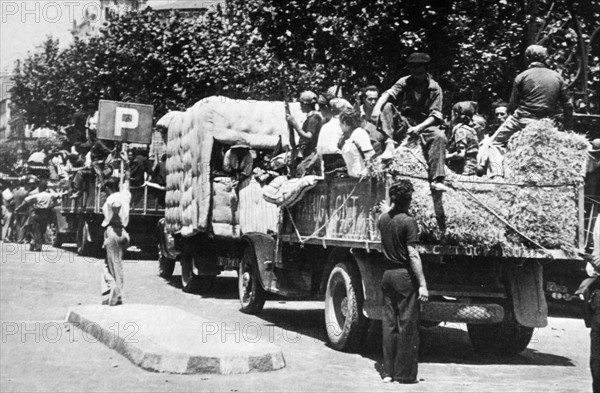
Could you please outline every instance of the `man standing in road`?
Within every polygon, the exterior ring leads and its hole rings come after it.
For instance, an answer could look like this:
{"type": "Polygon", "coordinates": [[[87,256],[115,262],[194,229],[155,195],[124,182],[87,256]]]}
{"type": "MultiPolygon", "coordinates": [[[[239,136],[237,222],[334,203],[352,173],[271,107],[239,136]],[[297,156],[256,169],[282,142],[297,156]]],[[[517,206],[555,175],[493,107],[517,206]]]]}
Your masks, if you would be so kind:
{"type": "Polygon", "coordinates": [[[443,95],[441,87],[426,71],[431,57],[425,53],[416,52],[410,55],[407,60],[410,75],[399,79],[392,87],[381,95],[372,112],[371,116],[374,121],[380,121],[382,130],[386,135],[386,147],[384,152],[380,157],[384,159],[393,158],[394,140],[400,142],[404,137],[406,133],[420,136],[423,153],[428,165],[428,174],[432,191],[448,191],[444,184],[445,172],[446,137],[444,133],[438,126],[443,123],[442,109],[443,95]],[[398,108],[389,102],[390,98],[397,101],[398,108]]]}
{"type": "MultiPolygon", "coordinates": [[[[129,190],[129,177],[127,169],[123,175],[124,180],[120,181],[116,178],[110,178],[103,184],[108,196],[102,208],[104,219],[101,226],[105,228],[104,245],[106,252],[103,275],[103,285],[102,292],[103,300],[102,304],[113,306],[122,304],[122,293],[124,280],[123,269],[123,256],[129,244],[129,236],[125,228],[128,224],[131,198],[131,194],[129,190]]],[[[126,163],[127,157],[123,151],[121,159],[126,163]]]]}
{"type": "Polygon", "coordinates": [[[38,193],[25,197],[24,201],[14,211],[19,211],[27,205],[32,205],[32,209],[29,221],[32,235],[31,247],[30,250],[35,252],[42,251],[42,246],[44,243],[44,238],[49,220],[50,220],[52,208],[56,205],[56,201],[62,194],[57,193],[47,190],[47,184],[45,180],[41,180],[38,185],[38,193]]]}
{"type": "Polygon", "coordinates": [[[383,382],[388,383],[394,381],[400,383],[417,383],[419,338],[419,301],[424,302],[428,300],[428,291],[419,254],[416,248],[418,240],[418,226],[416,221],[408,212],[412,198],[413,186],[409,180],[400,180],[391,186],[389,191],[391,210],[383,201],[381,207],[386,210],[379,216],[378,227],[381,233],[381,240],[384,257],[391,267],[386,270],[382,278],[383,310],[382,332],[383,340],[383,382]]]}

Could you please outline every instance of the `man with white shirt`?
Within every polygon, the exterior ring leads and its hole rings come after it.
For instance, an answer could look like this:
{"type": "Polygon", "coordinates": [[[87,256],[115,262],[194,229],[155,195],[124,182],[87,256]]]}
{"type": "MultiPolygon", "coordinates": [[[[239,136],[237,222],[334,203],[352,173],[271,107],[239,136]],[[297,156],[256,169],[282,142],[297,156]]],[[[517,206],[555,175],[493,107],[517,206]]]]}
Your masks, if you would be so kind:
{"type": "Polygon", "coordinates": [[[330,103],[333,116],[329,121],[322,126],[317,143],[317,152],[320,156],[327,154],[340,154],[340,149],[338,148],[338,144],[343,134],[341,127],[339,118],[341,113],[347,110],[351,110],[352,106],[347,100],[339,98],[335,98],[330,101],[330,103]]]}
{"type": "Polygon", "coordinates": [[[104,265],[102,294],[103,298],[102,304],[113,306],[122,304],[122,291],[124,279],[123,270],[123,255],[129,244],[130,237],[125,229],[128,225],[131,196],[129,189],[129,181],[127,172],[126,170],[125,180],[121,182],[116,178],[111,178],[104,183],[104,187],[108,195],[102,209],[104,217],[102,224],[105,229],[104,244],[106,251],[106,256],[104,265]]]}
{"type": "Polygon", "coordinates": [[[62,194],[47,190],[47,184],[45,180],[42,180],[38,185],[38,192],[34,194],[30,193],[24,200],[15,210],[16,212],[28,205],[32,205],[32,209],[29,221],[32,237],[30,250],[36,252],[42,251],[42,246],[44,242],[44,238],[51,215],[52,208],[57,205],[57,200],[62,194]]]}

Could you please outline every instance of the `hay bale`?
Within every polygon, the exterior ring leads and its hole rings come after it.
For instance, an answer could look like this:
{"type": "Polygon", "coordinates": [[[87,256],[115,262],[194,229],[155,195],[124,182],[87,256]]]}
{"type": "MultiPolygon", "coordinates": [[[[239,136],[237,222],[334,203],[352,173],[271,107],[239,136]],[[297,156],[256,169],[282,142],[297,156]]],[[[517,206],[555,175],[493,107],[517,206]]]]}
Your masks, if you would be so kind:
{"type": "Polygon", "coordinates": [[[532,123],[510,139],[504,161],[506,177],[500,180],[494,179],[457,176],[447,169],[447,180],[450,190],[442,196],[442,200],[434,200],[427,179],[427,171],[421,149],[413,143],[406,144],[397,149],[397,155],[388,170],[376,165],[370,167],[371,175],[384,178],[386,173],[394,173],[394,178],[410,178],[415,188],[413,196],[412,213],[419,223],[421,240],[425,244],[443,244],[457,246],[471,246],[486,251],[499,248],[536,248],[488,211],[482,204],[488,207],[512,224],[521,232],[541,246],[550,249],[562,249],[569,252],[575,249],[578,222],[577,207],[577,189],[583,182],[589,144],[584,136],[559,131],[549,119],[532,123]],[[444,215],[436,214],[436,203],[442,203],[444,215]]]}
{"type": "MultiPolygon", "coordinates": [[[[185,233],[193,234],[194,231],[205,231],[209,229],[211,191],[209,164],[214,140],[229,144],[236,142],[242,135],[253,148],[274,148],[281,138],[284,145],[288,145],[288,127],[285,118],[284,102],[265,102],[234,100],[223,97],[209,97],[198,102],[185,112],[171,112],[159,120],[160,124],[168,128],[167,141],[167,159],[166,226],[170,232],[179,232],[183,226],[194,229],[185,233]]],[[[303,116],[298,103],[289,106],[293,115],[301,121],[303,116]]],[[[231,233],[239,233],[238,227],[231,233]]]]}

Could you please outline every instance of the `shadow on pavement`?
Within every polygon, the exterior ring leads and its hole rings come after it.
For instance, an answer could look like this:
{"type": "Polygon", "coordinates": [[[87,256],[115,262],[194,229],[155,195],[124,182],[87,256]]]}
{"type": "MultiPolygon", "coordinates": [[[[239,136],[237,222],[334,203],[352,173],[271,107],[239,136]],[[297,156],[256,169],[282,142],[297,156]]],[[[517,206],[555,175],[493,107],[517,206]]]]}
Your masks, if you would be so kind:
{"type": "MultiPolygon", "coordinates": [[[[467,331],[455,326],[438,326],[427,329],[423,329],[421,335],[422,341],[420,353],[420,362],[429,363],[455,363],[477,365],[524,365],[547,366],[557,366],[574,367],[575,365],[570,359],[563,356],[540,352],[532,349],[527,349],[519,354],[511,356],[476,352],[471,345],[467,331]]],[[[531,342],[536,340],[535,330],[531,342]]]]}
{"type": "MultiPolygon", "coordinates": [[[[213,284],[204,291],[201,289],[194,293],[190,293],[204,298],[225,299],[237,299],[238,297],[237,277],[227,277],[217,276],[213,284]]],[[[174,275],[169,279],[165,279],[165,282],[169,285],[182,291],[181,275],[174,275]]]]}
{"type": "MultiPolygon", "coordinates": [[[[476,352],[471,346],[468,334],[464,325],[451,326],[447,325],[421,329],[421,343],[419,361],[423,363],[453,363],[471,365],[521,365],[544,366],[557,366],[574,367],[575,365],[570,359],[562,356],[541,352],[531,349],[527,349],[518,355],[508,356],[480,353],[476,352]],[[463,330],[458,326],[464,326],[463,330]]],[[[375,368],[380,372],[382,358],[381,351],[381,325],[379,321],[371,322],[365,347],[361,355],[376,361],[375,368]]],[[[536,340],[535,330],[531,342],[536,340]]]]}
{"type": "Polygon", "coordinates": [[[294,337],[290,336],[291,340],[298,335],[305,336],[321,341],[326,344],[327,340],[325,328],[324,313],[322,309],[293,309],[275,308],[277,305],[276,301],[268,301],[265,309],[258,315],[259,318],[271,324],[279,329],[283,329],[295,333],[294,337]]]}

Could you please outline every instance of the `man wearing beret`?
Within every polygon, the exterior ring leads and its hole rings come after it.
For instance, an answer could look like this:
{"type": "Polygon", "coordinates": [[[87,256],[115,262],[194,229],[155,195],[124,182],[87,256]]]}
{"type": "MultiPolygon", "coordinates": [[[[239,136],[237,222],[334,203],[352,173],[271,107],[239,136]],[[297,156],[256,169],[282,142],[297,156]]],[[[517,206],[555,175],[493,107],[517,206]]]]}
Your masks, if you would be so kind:
{"type": "Polygon", "coordinates": [[[407,60],[410,75],[400,78],[390,89],[383,93],[377,102],[371,116],[373,120],[380,122],[382,131],[387,137],[385,151],[381,157],[383,159],[393,157],[394,140],[400,142],[404,137],[406,133],[419,136],[424,155],[428,165],[428,173],[432,191],[448,191],[444,184],[445,172],[445,153],[447,141],[444,132],[438,127],[443,121],[442,111],[443,95],[441,87],[427,72],[430,56],[425,53],[417,52],[410,55],[407,60]],[[390,98],[396,101],[397,106],[389,102],[390,98]]]}

